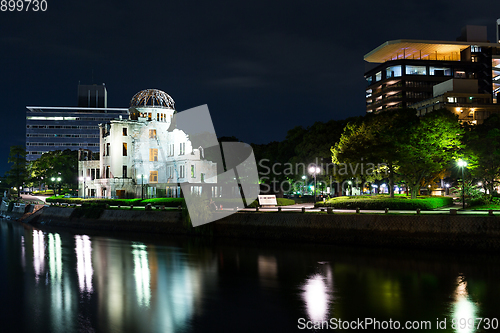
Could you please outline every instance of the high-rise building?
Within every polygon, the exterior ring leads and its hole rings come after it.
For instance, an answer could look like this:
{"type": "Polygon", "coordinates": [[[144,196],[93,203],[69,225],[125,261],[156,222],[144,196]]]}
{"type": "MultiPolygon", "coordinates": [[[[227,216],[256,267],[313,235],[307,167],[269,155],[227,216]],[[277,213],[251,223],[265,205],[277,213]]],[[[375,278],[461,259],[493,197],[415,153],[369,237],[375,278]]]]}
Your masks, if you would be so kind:
{"type": "Polygon", "coordinates": [[[104,85],[100,86],[95,85],[89,86],[84,86],[80,85],[78,89],[78,107],[59,107],[27,106],[26,117],[26,140],[27,160],[31,161],[37,159],[42,154],[50,151],[70,149],[72,150],[87,149],[93,152],[99,152],[99,124],[108,122],[113,119],[128,118],[128,108],[107,108],[107,94],[104,85]],[[84,96],[86,93],[89,99],[85,100],[81,98],[80,91],[84,96]]]}
{"type": "Polygon", "coordinates": [[[365,74],[368,85],[366,89],[366,112],[379,112],[387,109],[398,108],[405,108],[413,104],[433,97],[433,86],[451,79],[477,79],[477,94],[487,94],[491,96],[493,103],[497,103],[500,86],[500,44],[487,42],[486,27],[478,26],[466,26],[462,31],[462,35],[455,41],[409,40],[404,39],[388,41],[366,54],[364,58],[369,68],[365,74]]]}

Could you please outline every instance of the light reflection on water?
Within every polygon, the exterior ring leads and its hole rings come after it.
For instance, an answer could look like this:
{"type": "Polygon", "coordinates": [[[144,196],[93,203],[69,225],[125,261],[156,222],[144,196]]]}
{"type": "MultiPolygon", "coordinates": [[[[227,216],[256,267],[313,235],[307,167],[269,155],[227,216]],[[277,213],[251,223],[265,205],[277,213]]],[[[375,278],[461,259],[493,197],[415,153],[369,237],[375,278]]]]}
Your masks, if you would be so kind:
{"type": "Polygon", "coordinates": [[[475,329],[477,321],[471,319],[478,317],[477,312],[477,307],[475,303],[471,301],[467,288],[467,283],[464,276],[460,275],[457,279],[457,285],[454,296],[454,300],[453,309],[451,315],[456,321],[457,326],[456,328],[456,332],[461,333],[468,333],[475,332],[475,329]]]}
{"type": "Polygon", "coordinates": [[[330,294],[327,286],[325,282],[325,278],[318,274],[317,274],[307,279],[304,288],[303,298],[306,305],[309,318],[313,321],[320,321],[328,319],[329,308],[330,304],[330,294]]]}
{"type": "MultiPolygon", "coordinates": [[[[372,317],[382,320],[426,320],[464,318],[492,315],[496,309],[484,304],[496,304],[500,291],[496,286],[497,276],[480,275],[471,281],[467,273],[459,274],[457,268],[444,260],[436,262],[428,258],[402,269],[401,265],[410,260],[365,254],[339,253],[308,248],[304,250],[293,247],[264,249],[257,247],[248,249],[243,246],[203,245],[184,242],[141,241],[28,229],[0,222],[0,295],[15,302],[0,304],[0,321],[21,322],[26,332],[134,332],[297,331],[297,318],[320,321],[335,317],[350,320],[360,317],[372,317]],[[475,284],[476,294],[470,291],[475,284]]],[[[452,330],[448,324],[448,332],[475,332],[467,327],[452,330]]],[[[472,272],[480,269],[481,265],[472,265],[472,272]]]]}
{"type": "Polygon", "coordinates": [[[137,243],[132,243],[132,250],[134,266],[134,272],[136,285],[137,301],[139,305],[149,307],[150,297],[151,299],[150,282],[150,273],[148,261],[147,250],[146,245],[137,243]]]}
{"type": "Polygon", "coordinates": [[[92,264],[92,244],[88,235],[76,235],[75,238],[76,245],[75,249],[77,260],[77,271],[80,291],[83,293],[93,293],[92,282],[93,271],[92,264]]]}
{"type": "Polygon", "coordinates": [[[44,235],[42,231],[34,230],[33,233],[33,264],[35,272],[35,279],[38,284],[38,282],[40,277],[43,273],[45,268],[45,250],[44,235]]]}

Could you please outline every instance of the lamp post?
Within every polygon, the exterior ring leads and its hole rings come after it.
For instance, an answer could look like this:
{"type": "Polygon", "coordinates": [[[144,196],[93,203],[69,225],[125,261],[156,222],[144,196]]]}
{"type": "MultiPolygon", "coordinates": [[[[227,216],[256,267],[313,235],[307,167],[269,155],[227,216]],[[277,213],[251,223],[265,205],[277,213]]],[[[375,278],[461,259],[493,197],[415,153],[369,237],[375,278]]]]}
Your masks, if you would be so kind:
{"type": "MultiPolygon", "coordinates": [[[[61,181],[61,177],[52,177],[51,180],[54,184],[54,195],[57,195],[56,191],[57,193],[56,183],[55,183],[56,181],[59,182],[61,181]]],[[[60,195],[60,190],[59,193],[60,195]]]]}
{"type": "Polygon", "coordinates": [[[305,191],[306,185],[306,180],[305,182],[306,178],[306,177],[304,174],[302,177],[302,180],[304,180],[302,187],[302,195],[306,194],[304,193],[305,191]]]}
{"type": "Polygon", "coordinates": [[[83,199],[85,199],[86,193],[85,195],[86,189],[86,183],[87,179],[89,181],[91,180],[90,177],[79,177],[79,180],[82,181],[83,181],[83,199]]]}
{"type": "Polygon", "coordinates": [[[144,176],[145,175],[141,174],[136,177],[141,179],[141,198],[143,201],[144,197],[143,184],[144,176]]]}
{"type": "Polygon", "coordinates": [[[321,170],[318,166],[314,165],[311,165],[308,170],[310,174],[312,174],[314,178],[314,203],[316,203],[316,187],[317,189],[316,178],[317,174],[319,174],[321,170]]]}
{"type": "Polygon", "coordinates": [[[462,170],[462,180],[463,184],[462,185],[462,199],[463,209],[465,209],[465,184],[464,173],[464,169],[467,165],[467,162],[461,159],[459,159],[457,163],[458,165],[462,170]]]}

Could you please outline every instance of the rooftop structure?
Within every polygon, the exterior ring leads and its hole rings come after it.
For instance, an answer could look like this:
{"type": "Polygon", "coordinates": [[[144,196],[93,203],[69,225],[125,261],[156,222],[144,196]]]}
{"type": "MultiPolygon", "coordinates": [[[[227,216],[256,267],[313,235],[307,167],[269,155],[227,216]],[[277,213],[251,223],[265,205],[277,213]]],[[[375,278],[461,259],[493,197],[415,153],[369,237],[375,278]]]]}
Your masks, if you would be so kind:
{"type": "Polygon", "coordinates": [[[486,39],[486,27],[478,26],[466,26],[457,41],[443,41],[399,39],[385,42],[365,55],[364,58],[369,68],[365,74],[368,86],[366,90],[366,112],[378,112],[393,108],[404,108],[410,105],[433,97],[433,86],[451,78],[460,79],[477,79],[477,94],[490,94],[493,103],[497,103],[497,95],[500,90],[500,43],[489,43],[486,39]]]}

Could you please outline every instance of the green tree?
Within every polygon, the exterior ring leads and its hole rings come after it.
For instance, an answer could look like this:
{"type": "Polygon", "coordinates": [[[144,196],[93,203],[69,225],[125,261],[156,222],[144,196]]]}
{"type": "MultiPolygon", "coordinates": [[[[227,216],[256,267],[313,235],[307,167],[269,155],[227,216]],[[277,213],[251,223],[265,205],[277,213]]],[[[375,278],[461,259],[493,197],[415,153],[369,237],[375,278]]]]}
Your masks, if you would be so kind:
{"type": "Polygon", "coordinates": [[[346,177],[360,177],[362,181],[378,179],[385,177],[389,179],[390,196],[394,198],[394,188],[398,167],[398,162],[404,158],[404,144],[408,139],[408,135],[409,130],[418,120],[414,110],[410,109],[387,110],[379,114],[369,114],[359,121],[350,123],[346,126],[340,139],[331,149],[332,159],[333,163],[340,164],[346,164],[348,173],[346,177]]]}
{"type": "Polygon", "coordinates": [[[440,109],[429,113],[422,117],[418,118],[418,122],[409,128],[404,140],[398,140],[398,149],[401,153],[402,158],[398,161],[398,171],[402,176],[410,190],[412,198],[416,198],[419,190],[425,180],[433,179],[449,166],[459,156],[459,150],[462,146],[460,141],[463,131],[458,122],[458,118],[449,111],[445,109],[440,109]]]}
{"type": "Polygon", "coordinates": [[[15,145],[10,147],[10,151],[8,159],[8,162],[12,164],[11,169],[7,173],[7,182],[15,186],[18,190],[18,197],[20,197],[21,187],[28,177],[28,174],[26,158],[26,151],[24,146],[19,145],[15,145]]]}
{"type": "Polygon", "coordinates": [[[464,158],[468,164],[467,169],[470,173],[472,177],[482,182],[484,188],[489,190],[489,193],[493,193],[495,186],[498,182],[497,180],[500,176],[500,116],[495,114],[485,120],[483,124],[471,127],[466,129],[463,141],[465,145],[464,158]]]}
{"type": "MultiPolygon", "coordinates": [[[[412,198],[415,198],[423,182],[432,180],[444,171],[451,161],[457,156],[460,145],[460,136],[463,132],[456,117],[447,110],[438,110],[421,117],[416,116],[415,110],[409,109],[386,111],[379,114],[365,116],[361,122],[348,124],[341,138],[331,149],[333,162],[355,165],[348,170],[368,170],[354,167],[358,164],[385,164],[389,180],[391,197],[394,197],[394,186],[397,177],[403,180],[410,190],[412,198]]],[[[360,176],[354,173],[348,176],[360,176]]]]}
{"type": "Polygon", "coordinates": [[[33,182],[51,184],[50,178],[55,177],[60,177],[61,181],[60,186],[76,186],[78,182],[78,151],[74,151],[69,149],[62,151],[60,150],[52,151],[42,154],[39,158],[30,164],[31,178],[33,182]]]}

